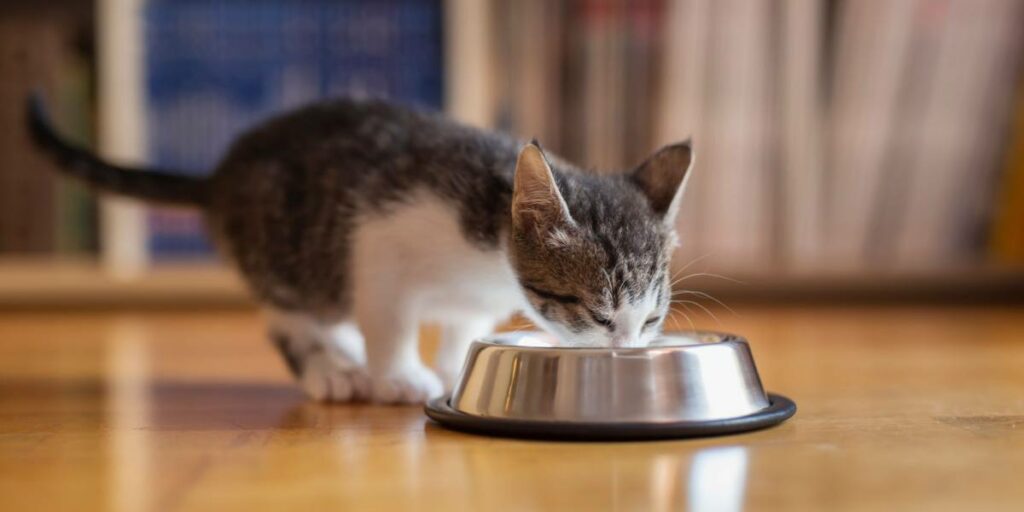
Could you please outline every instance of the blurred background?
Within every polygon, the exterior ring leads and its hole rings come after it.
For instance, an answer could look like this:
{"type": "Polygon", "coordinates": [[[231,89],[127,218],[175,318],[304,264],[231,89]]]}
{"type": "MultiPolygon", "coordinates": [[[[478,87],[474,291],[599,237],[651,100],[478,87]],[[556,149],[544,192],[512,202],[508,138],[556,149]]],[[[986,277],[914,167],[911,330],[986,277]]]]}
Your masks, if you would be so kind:
{"type": "Polygon", "coordinates": [[[377,96],[445,111],[466,123],[539,139],[545,147],[599,173],[630,169],[659,146],[692,136],[699,156],[678,223],[682,243],[674,263],[684,283],[729,298],[926,298],[983,299],[1024,296],[1024,1],[1014,0],[565,0],[51,0],[0,4],[0,304],[197,301],[245,303],[245,294],[234,276],[213,253],[195,212],[159,208],[93,194],[50,171],[50,163],[32,150],[23,126],[23,100],[32,89],[43,92],[62,131],[110,158],[205,174],[239,132],[270,115],[314,100],[345,95],[377,96]]]}
{"type": "MultiPolygon", "coordinates": [[[[1024,487],[1012,469],[1024,467],[1024,17],[1022,0],[0,0],[0,511],[341,510],[602,510],[1022,510],[1024,487]],[[764,384],[797,400],[801,412],[780,428],[753,435],[669,444],[507,443],[447,433],[426,421],[420,408],[332,407],[305,400],[274,351],[238,276],[212,251],[197,214],[98,195],[60,175],[32,148],[24,126],[25,98],[40,90],[60,130],[109,159],[206,174],[238,133],[268,116],[317,99],[346,95],[377,96],[439,110],[466,123],[539,139],[544,147],[599,173],[631,169],[659,146],[693,136],[698,158],[678,223],[682,243],[673,264],[681,289],[666,326],[735,332],[749,339],[764,384]]],[[[431,325],[420,332],[421,352],[428,363],[444,332],[431,325]]],[[[525,329],[520,318],[500,329],[525,329]]]]}

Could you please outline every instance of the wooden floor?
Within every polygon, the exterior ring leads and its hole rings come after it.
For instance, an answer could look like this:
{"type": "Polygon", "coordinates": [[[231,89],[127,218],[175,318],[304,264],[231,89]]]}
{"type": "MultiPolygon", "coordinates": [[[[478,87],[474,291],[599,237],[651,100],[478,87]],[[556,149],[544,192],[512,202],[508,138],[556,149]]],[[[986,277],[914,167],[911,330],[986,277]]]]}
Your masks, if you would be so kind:
{"type": "Polygon", "coordinates": [[[245,510],[673,510],[1024,510],[1024,309],[903,308],[739,308],[739,315],[717,311],[721,325],[708,318],[695,319],[699,325],[748,335],[767,387],[795,398],[800,408],[795,418],[772,430],[720,438],[664,442],[584,444],[492,439],[450,432],[428,422],[418,408],[310,404],[292,385],[264,339],[257,314],[248,312],[0,313],[0,510],[61,510],[245,510]]]}

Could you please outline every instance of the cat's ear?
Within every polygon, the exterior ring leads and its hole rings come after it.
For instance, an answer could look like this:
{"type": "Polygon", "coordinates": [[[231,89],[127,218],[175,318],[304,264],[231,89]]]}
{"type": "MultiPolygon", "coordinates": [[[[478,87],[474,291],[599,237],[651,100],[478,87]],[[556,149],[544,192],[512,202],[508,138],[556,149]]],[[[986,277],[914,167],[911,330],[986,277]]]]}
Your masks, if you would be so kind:
{"type": "Polygon", "coordinates": [[[548,163],[541,149],[535,142],[531,142],[520,151],[516,165],[512,203],[512,217],[515,227],[553,228],[572,224],[573,222],[566,204],[558,188],[548,163]]]}
{"type": "Polygon", "coordinates": [[[694,158],[691,139],[687,139],[683,142],[663,147],[656,152],[629,175],[629,179],[635,183],[647,197],[654,212],[668,223],[673,225],[678,208],[679,203],[689,177],[694,158]]]}

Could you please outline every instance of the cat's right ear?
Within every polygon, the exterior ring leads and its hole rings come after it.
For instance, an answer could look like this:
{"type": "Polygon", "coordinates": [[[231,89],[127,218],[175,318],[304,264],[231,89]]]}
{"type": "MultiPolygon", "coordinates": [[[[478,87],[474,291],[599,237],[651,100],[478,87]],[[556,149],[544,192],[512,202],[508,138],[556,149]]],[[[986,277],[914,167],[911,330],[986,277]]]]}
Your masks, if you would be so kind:
{"type": "Polygon", "coordinates": [[[573,223],[567,206],[558,188],[549,165],[540,148],[536,143],[529,143],[521,150],[516,164],[511,212],[514,226],[519,229],[530,228],[536,229],[562,227],[573,223]]]}
{"type": "Polygon", "coordinates": [[[681,198],[692,169],[694,158],[693,144],[690,138],[680,143],[663,147],[642,164],[630,175],[630,179],[638,186],[647,198],[652,209],[669,226],[673,226],[681,198]]]}

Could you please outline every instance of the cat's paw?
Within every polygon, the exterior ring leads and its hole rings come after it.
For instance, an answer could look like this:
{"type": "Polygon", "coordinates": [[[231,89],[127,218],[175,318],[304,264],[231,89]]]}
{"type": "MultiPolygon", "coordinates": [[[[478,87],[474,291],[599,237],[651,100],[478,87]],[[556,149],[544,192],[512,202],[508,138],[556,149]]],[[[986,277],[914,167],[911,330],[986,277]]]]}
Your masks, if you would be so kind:
{"type": "Polygon", "coordinates": [[[309,396],[315,400],[329,402],[346,402],[367,400],[370,396],[370,378],[365,368],[357,366],[347,366],[338,364],[330,358],[319,356],[308,359],[304,367],[300,379],[302,387],[309,396]]]}
{"type": "Polygon", "coordinates": [[[442,382],[434,372],[421,364],[415,364],[402,367],[372,378],[372,400],[377,403],[388,404],[421,404],[442,394],[444,390],[442,382]]]}

